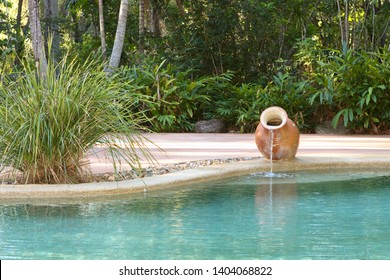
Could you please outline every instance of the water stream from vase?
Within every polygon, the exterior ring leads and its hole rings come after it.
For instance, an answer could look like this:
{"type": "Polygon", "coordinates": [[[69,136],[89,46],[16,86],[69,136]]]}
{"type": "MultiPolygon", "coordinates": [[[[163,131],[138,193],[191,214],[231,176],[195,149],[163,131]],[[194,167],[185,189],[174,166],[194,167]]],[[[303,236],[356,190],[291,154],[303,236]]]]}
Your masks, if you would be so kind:
{"type": "Polygon", "coordinates": [[[272,177],[274,175],[273,170],[273,146],[274,134],[274,130],[271,129],[270,132],[270,169],[269,176],[272,177]]]}

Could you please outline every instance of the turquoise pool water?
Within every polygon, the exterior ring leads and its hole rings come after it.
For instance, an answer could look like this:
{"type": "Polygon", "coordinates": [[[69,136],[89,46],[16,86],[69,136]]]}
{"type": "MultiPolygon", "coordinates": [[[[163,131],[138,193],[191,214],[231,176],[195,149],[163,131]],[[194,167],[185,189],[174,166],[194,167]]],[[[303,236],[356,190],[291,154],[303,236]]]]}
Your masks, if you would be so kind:
{"type": "Polygon", "coordinates": [[[325,173],[301,172],[286,174],[272,178],[265,178],[264,174],[255,174],[176,189],[148,193],[140,195],[90,201],[31,201],[27,205],[1,202],[0,209],[0,259],[390,259],[390,171],[364,171],[338,172],[332,171],[325,173]]]}

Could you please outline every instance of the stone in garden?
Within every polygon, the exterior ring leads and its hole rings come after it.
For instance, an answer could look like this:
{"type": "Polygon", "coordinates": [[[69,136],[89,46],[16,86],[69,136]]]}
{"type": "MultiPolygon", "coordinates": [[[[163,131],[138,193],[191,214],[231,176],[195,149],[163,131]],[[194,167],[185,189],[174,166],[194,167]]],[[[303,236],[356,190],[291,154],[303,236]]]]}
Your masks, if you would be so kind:
{"type": "Polygon", "coordinates": [[[333,126],[331,121],[325,121],[325,122],[316,126],[315,131],[316,134],[322,134],[341,135],[345,135],[350,134],[349,130],[341,124],[339,124],[335,129],[333,126]]]}
{"type": "Polygon", "coordinates": [[[210,120],[204,120],[200,121],[195,124],[195,129],[196,133],[226,133],[227,131],[227,126],[225,121],[221,119],[212,119],[210,120]]]}

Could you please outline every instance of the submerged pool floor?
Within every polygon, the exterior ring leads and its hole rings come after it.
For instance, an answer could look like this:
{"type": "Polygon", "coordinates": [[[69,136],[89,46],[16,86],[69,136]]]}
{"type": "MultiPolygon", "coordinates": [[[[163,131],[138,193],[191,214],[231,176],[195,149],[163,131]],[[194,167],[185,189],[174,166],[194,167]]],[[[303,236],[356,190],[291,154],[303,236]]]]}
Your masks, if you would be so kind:
{"type": "Polygon", "coordinates": [[[92,202],[47,202],[43,204],[12,204],[0,206],[0,259],[232,259],[390,259],[390,172],[383,170],[354,170],[350,172],[315,172],[311,171],[281,174],[272,178],[259,173],[189,186],[185,188],[165,190],[92,202]]]}

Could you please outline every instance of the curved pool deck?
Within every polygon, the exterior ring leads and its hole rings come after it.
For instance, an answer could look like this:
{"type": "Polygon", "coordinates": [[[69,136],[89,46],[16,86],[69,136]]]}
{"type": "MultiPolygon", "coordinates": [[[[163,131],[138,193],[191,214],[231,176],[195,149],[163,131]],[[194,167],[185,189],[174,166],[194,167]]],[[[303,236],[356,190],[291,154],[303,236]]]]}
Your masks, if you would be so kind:
{"type": "MultiPolygon", "coordinates": [[[[254,134],[201,134],[187,133],[185,134],[149,134],[145,136],[165,151],[163,153],[153,145],[149,146],[151,151],[160,165],[200,160],[251,157],[260,157],[262,158],[231,163],[210,165],[176,172],[137,179],[112,182],[76,184],[41,185],[0,185],[0,201],[4,201],[35,198],[78,198],[110,196],[139,192],[151,191],[156,189],[169,188],[192,183],[257,172],[269,172],[270,165],[269,160],[264,159],[258,151],[254,141],[254,134]]],[[[299,148],[295,159],[290,161],[274,161],[273,171],[288,171],[341,168],[390,168],[390,136],[355,135],[351,136],[325,135],[301,135],[299,148]]],[[[90,155],[91,169],[93,173],[100,173],[111,172],[114,167],[101,156],[104,151],[97,148],[95,155],[90,155]]],[[[149,165],[145,160],[143,168],[149,165]]]]}

